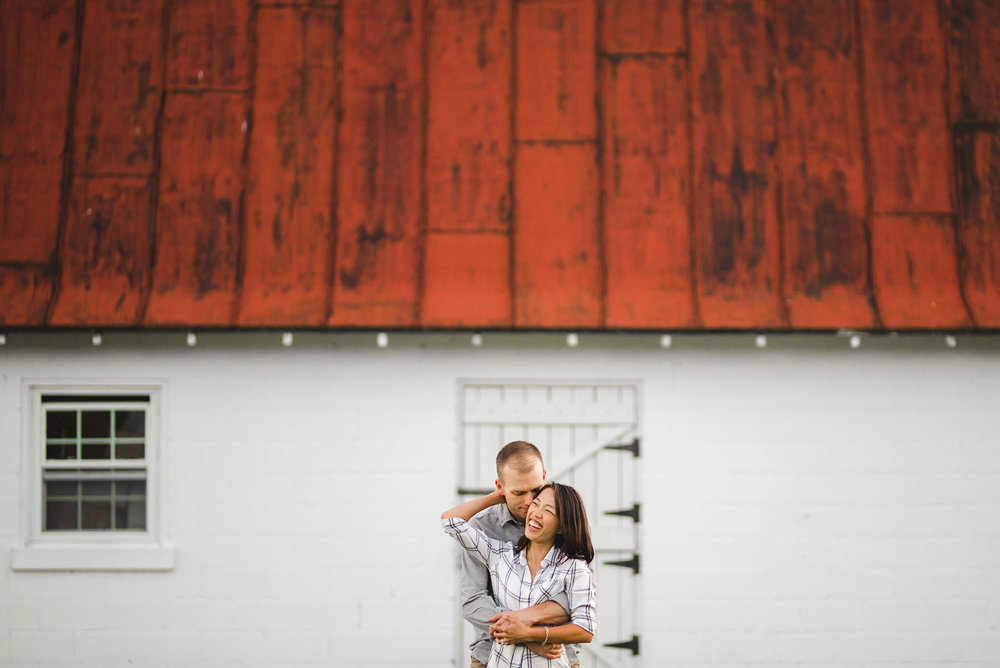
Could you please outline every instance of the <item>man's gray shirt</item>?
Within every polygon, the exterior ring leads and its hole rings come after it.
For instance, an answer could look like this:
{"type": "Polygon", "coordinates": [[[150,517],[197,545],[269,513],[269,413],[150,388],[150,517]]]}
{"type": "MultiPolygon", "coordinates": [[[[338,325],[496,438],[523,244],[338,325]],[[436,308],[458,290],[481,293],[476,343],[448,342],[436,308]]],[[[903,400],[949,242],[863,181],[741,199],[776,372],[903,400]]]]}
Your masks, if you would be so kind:
{"type": "MultiPolygon", "coordinates": [[[[461,553],[461,573],[459,597],[462,602],[463,617],[472,624],[477,633],[476,639],[470,646],[472,656],[484,664],[488,663],[492,639],[488,633],[491,617],[502,611],[494,602],[488,568],[463,549],[461,553]]],[[[468,524],[480,529],[491,538],[516,544],[523,535],[525,525],[513,516],[504,502],[490,507],[473,517],[468,524]]],[[[564,591],[553,600],[565,609],[569,609],[568,597],[564,591]]],[[[574,646],[566,645],[565,651],[571,665],[577,660],[574,646]]]]}

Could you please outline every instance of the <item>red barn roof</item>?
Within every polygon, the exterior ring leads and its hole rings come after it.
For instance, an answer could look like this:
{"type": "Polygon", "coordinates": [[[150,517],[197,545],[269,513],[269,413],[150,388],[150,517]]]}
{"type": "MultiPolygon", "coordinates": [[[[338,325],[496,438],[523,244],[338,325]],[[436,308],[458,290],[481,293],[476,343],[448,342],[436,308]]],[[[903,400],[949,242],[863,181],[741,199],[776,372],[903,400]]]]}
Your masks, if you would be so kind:
{"type": "Polygon", "coordinates": [[[979,0],[643,0],[327,0],[0,0],[0,326],[11,328],[114,327],[224,327],[767,330],[860,329],[988,330],[1000,328],[1000,5],[979,0]]]}

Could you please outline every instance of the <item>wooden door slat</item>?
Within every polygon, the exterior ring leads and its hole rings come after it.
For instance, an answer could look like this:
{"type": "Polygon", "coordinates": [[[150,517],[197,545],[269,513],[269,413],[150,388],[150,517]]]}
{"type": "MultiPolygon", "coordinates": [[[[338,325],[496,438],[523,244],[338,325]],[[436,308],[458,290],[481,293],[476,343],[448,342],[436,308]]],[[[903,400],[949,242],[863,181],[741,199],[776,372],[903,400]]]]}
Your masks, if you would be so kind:
{"type": "Polygon", "coordinates": [[[695,257],[698,304],[703,324],[709,328],[780,328],[786,325],[781,302],[777,194],[775,105],[772,56],[768,41],[768,3],[761,0],[737,3],[695,0],[690,7],[693,117],[693,200],[695,257]]]}
{"type": "Polygon", "coordinates": [[[778,60],[781,175],[785,292],[791,327],[809,329],[842,328],[867,329],[877,322],[870,305],[870,286],[866,212],[867,197],[853,1],[849,0],[815,0],[807,4],[793,0],[779,0],[776,4],[776,33],[778,60]]]}
{"type": "Polygon", "coordinates": [[[254,101],[254,127],[251,136],[243,262],[244,266],[239,322],[244,325],[267,326],[293,325],[321,326],[327,319],[333,226],[336,113],[336,31],[337,13],[335,9],[280,7],[259,10],[257,23],[258,55],[254,101]]]}
{"type": "Polygon", "coordinates": [[[161,325],[231,325],[239,243],[239,217],[247,111],[245,95],[226,93],[191,94],[181,93],[167,95],[162,126],[155,252],[152,289],[146,314],[146,323],[161,325]]]}

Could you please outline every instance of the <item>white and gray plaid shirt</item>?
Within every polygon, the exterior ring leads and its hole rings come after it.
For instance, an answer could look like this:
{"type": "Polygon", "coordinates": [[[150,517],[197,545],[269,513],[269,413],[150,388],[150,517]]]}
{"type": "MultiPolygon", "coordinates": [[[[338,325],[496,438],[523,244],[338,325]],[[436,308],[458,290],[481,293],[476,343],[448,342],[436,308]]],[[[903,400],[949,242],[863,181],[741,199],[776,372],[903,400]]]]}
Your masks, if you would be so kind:
{"type": "MultiPolygon", "coordinates": [[[[468,553],[484,563],[489,571],[494,597],[498,606],[506,610],[519,610],[554,598],[561,593],[568,599],[570,621],[591,633],[596,632],[596,607],[594,586],[591,571],[583,560],[567,558],[554,546],[542,561],[541,566],[533,581],[523,552],[514,553],[514,544],[494,539],[461,518],[447,518],[442,520],[443,529],[456,539],[468,553]]],[[[500,645],[494,641],[487,666],[545,667],[567,665],[565,653],[559,661],[550,661],[535,654],[522,645],[500,645]]]]}

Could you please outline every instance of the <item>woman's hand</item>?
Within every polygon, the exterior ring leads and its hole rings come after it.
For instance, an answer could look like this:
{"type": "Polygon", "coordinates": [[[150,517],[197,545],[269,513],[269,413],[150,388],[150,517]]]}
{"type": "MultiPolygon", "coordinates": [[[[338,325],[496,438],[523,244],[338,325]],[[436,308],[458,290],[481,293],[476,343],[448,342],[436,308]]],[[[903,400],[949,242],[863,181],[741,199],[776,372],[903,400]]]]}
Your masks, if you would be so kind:
{"type": "Polygon", "coordinates": [[[497,614],[489,620],[493,623],[490,628],[490,635],[497,639],[501,644],[513,644],[533,642],[539,641],[532,633],[533,627],[525,623],[517,611],[506,611],[497,614]]]}

